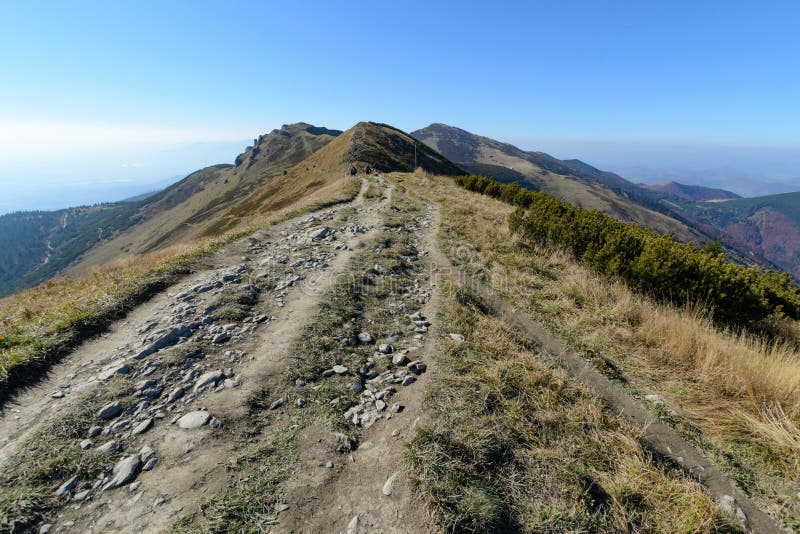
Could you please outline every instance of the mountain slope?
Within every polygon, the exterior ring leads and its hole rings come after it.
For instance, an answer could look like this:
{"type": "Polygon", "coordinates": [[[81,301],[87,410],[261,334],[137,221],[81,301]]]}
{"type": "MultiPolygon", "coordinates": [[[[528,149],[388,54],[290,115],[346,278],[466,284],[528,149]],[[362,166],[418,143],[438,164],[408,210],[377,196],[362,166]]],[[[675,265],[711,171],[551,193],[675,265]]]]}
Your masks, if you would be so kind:
{"type": "Polygon", "coordinates": [[[138,213],[140,203],[117,203],[73,208],[49,212],[21,212],[0,216],[0,298],[17,290],[33,286],[48,279],[68,265],[84,252],[98,243],[110,238],[139,221],[140,217],[138,213]]]}
{"type": "MultiPolygon", "coordinates": [[[[41,530],[166,531],[257,531],[268,521],[286,531],[648,531],[739,531],[714,502],[735,489],[731,514],[743,513],[756,531],[767,531],[747,493],[768,480],[792,483],[792,455],[783,471],[758,463],[767,455],[742,455],[728,441],[766,449],[773,443],[739,426],[765,402],[776,402],[762,390],[780,368],[741,335],[702,325],[697,316],[675,307],[661,309],[612,280],[544,247],[517,242],[509,224],[516,208],[460,189],[456,181],[421,172],[365,176],[361,193],[350,203],[292,217],[234,240],[184,268],[182,279],[162,284],[149,303],[135,309],[101,336],[69,355],[18,397],[15,408],[0,414],[0,494],[0,524],[41,530]],[[687,441],[675,434],[684,428],[713,455],[749,471],[741,491],[687,441]],[[665,313],[687,318],[668,353],[656,335],[665,313]],[[726,424],[711,426],[695,415],[710,404],[726,424]],[[707,490],[688,474],[702,466],[707,490]],[[731,350],[707,350],[708,339],[718,347],[730,338],[731,350]],[[702,354],[702,375],[696,377],[693,353],[702,354]],[[645,395],[659,399],[662,410],[641,400],[645,395]],[[676,429],[658,420],[668,410],[676,429]],[[489,291],[481,280],[504,280],[489,291]],[[647,364],[655,372],[632,374],[647,364]]],[[[406,149],[395,157],[373,156],[405,167],[413,140],[378,125],[365,124],[338,137],[300,164],[305,173],[326,164],[328,172],[340,172],[385,135],[406,149]]],[[[0,321],[17,320],[9,299],[0,321]]],[[[269,184],[293,175],[297,165],[269,184]]]]}
{"type": "Polygon", "coordinates": [[[221,219],[231,211],[231,207],[242,201],[262,186],[328,143],[342,132],[302,123],[284,126],[254,140],[254,144],[237,157],[235,165],[215,165],[196,171],[177,183],[147,200],[141,211],[141,222],[115,238],[93,249],[65,272],[70,275],[85,272],[94,266],[125,257],[130,254],[140,254],[187,242],[202,236],[214,235],[221,219]]]}
{"type": "Polygon", "coordinates": [[[765,257],[777,266],[793,275],[795,279],[800,280],[800,192],[752,198],[743,198],[718,202],[708,202],[696,204],[687,208],[694,217],[706,224],[719,228],[723,233],[727,241],[733,242],[737,247],[753,255],[765,257]]]}
{"type": "Polygon", "coordinates": [[[368,165],[383,172],[412,171],[414,167],[414,148],[417,144],[417,166],[430,173],[452,175],[463,174],[463,171],[439,154],[424,145],[419,144],[407,134],[388,125],[370,122],[361,122],[337,137],[293,167],[286,169],[282,175],[265,183],[239,202],[235,203],[221,215],[217,224],[209,228],[203,235],[210,236],[232,229],[244,218],[280,209],[289,203],[314,191],[331,186],[349,175],[351,165],[361,170],[368,165]]]}
{"type": "Polygon", "coordinates": [[[503,182],[517,182],[537,190],[542,190],[582,208],[599,210],[621,220],[635,222],[661,233],[672,233],[684,242],[706,243],[712,240],[709,236],[659,210],[667,211],[659,202],[664,195],[647,191],[617,175],[599,170],[579,160],[563,161],[541,152],[528,152],[514,146],[443,124],[433,124],[411,134],[470,172],[487,175],[503,182]]]}
{"type": "Polygon", "coordinates": [[[668,194],[672,196],[691,201],[699,201],[722,200],[737,199],[741,197],[735,193],[723,189],[711,188],[700,186],[683,184],[672,181],[663,183],[644,185],[643,187],[649,190],[668,194]]]}
{"type": "Polygon", "coordinates": [[[134,254],[149,252],[198,238],[214,237],[238,228],[267,214],[283,209],[301,197],[324,203],[330,191],[340,188],[343,181],[348,179],[351,164],[362,170],[367,165],[388,172],[413,170],[415,143],[417,147],[417,164],[426,171],[436,174],[460,174],[464,172],[445,158],[401,131],[387,125],[362,121],[345,132],[318,127],[303,123],[284,126],[254,140],[254,144],[237,157],[234,166],[215,166],[200,170],[149,200],[143,211],[143,221],[114,239],[91,251],[66,273],[73,274],[84,272],[93,266],[134,254]]]}

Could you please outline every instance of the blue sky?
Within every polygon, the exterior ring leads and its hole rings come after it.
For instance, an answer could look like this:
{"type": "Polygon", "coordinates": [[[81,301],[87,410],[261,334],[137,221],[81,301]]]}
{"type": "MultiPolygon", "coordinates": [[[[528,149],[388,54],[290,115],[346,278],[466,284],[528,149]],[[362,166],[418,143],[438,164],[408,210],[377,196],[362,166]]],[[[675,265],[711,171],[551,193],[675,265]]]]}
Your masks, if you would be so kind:
{"type": "Polygon", "coordinates": [[[587,1],[495,2],[198,2],[3,2],[0,13],[0,182],[14,190],[31,191],[41,184],[117,182],[154,183],[212,162],[231,161],[247,140],[283,124],[300,120],[343,129],[360,120],[384,121],[409,131],[438,121],[563,157],[575,157],[643,179],[672,172],[724,174],[731,154],[754,154],[729,171],[748,178],[793,184],[800,175],[800,41],[797,37],[800,3],[587,1]]]}

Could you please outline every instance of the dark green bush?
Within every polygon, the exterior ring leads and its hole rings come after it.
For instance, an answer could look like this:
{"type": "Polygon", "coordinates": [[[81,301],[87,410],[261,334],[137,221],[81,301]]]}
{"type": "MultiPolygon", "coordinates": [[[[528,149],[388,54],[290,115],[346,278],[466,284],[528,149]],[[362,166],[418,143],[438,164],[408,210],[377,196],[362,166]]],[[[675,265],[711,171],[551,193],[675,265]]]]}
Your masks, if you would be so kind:
{"type": "Polygon", "coordinates": [[[527,239],[540,244],[564,249],[603,274],[620,276],[636,289],[662,300],[678,304],[699,302],[709,307],[717,320],[733,324],[745,324],[760,321],[769,317],[785,315],[793,319],[800,319],[800,292],[788,274],[742,266],[726,260],[716,247],[698,248],[692,245],[679,243],[669,235],[661,235],[632,223],[623,223],[600,212],[580,209],[544,193],[528,190],[516,184],[505,185],[481,176],[456,177],[456,183],[466,189],[490,196],[520,207],[510,218],[510,227],[527,239]]]}

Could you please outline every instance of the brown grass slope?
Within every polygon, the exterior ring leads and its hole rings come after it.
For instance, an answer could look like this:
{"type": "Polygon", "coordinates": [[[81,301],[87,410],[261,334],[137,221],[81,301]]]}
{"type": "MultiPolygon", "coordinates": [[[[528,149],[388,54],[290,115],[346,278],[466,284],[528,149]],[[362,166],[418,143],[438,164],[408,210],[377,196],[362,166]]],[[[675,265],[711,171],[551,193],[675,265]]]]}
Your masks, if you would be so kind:
{"type": "Polygon", "coordinates": [[[621,280],[602,276],[560,252],[526,242],[513,234],[507,225],[512,206],[455,189],[450,180],[438,179],[425,183],[424,189],[442,202],[442,243],[444,250],[466,270],[479,277],[518,308],[543,323],[556,335],[583,355],[630,394],[647,402],[662,420],[703,451],[716,466],[742,486],[786,529],[800,529],[800,353],[798,345],[800,323],[786,324],[786,340],[774,341],[745,332],[721,328],[709,319],[709,312],[698,306],[679,307],[657,303],[630,290],[621,280]]]}
{"type": "Polygon", "coordinates": [[[360,122],[296,165],[285,171],[283,175],[266,183],[243,200],[229,207],[217,225],[208,228],[207,235],[228,230],[244,217],[260,212],[277,210],[299,198],[314,192],[322,195],[329,187],[337,188],[341,180],[348,179],[350,166],[355,166],[361,173],[366,165],[385,172],[404,171],[413,171],[415,161],[414,150],[417,145],[416,165],[433,174],[446,175],[463,175],[463,171],[442,156],[403,132],[390,126],[371,122],[360,122]]]}
{"type": "MultiPolygon", "coordinates": [[[[155,197],[143,207],[143,221],[114,238],[91,250],[66,271],[67,275],[83,274],[94,266],[114,261],[132,254],[142,254],[189,241],[197,237],[215,235],[220,219],[229,213],[231,206],[245,199],[252,193],[335,138],[341,132],[299,123],[284,126],[256,139],[254,144],[236,158],[236,165],[218,165],[199,170],[155,197]]],[[[237,226],[229,220],[221,227],[226,230],[237,226]]]]}

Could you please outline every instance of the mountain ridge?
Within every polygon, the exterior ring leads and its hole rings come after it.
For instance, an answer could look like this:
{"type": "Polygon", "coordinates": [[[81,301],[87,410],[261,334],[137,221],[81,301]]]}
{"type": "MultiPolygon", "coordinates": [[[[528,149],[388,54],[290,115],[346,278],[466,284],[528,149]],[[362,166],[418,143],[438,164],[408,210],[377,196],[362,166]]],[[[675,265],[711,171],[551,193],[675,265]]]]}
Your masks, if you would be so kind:
{"type": "Polygon", "coordinates": [[[726,200],[742,198],[741,196],[735,193],[724,189],[705,187],[706,186],[684,184],[674,181],[670,181],[656,184],[646,184],[642,185],[645,189],[665,193],[686,200],[696,201],[726,200]]]}
{"type": "Polygon", "coordinates": [[[563,161],[542,152],[526,151],[508,143],[501,142],[441,123],[436,123],[411,133],[413,136],[437,150],[457,164],[476,174],[486,174],[504,182],[517,182],[537,190],[541,190],[581,207],[589,209],[597,209],[622,220],[639,223],[661,233],[673,233],[683,241],[703,244],[713,241],[713,237],[690,226],[687,222],[675,217],[661,202],[663,195],[648,191],[613,173],[602,171],[582,161],[574,159],[563,161]]]}

